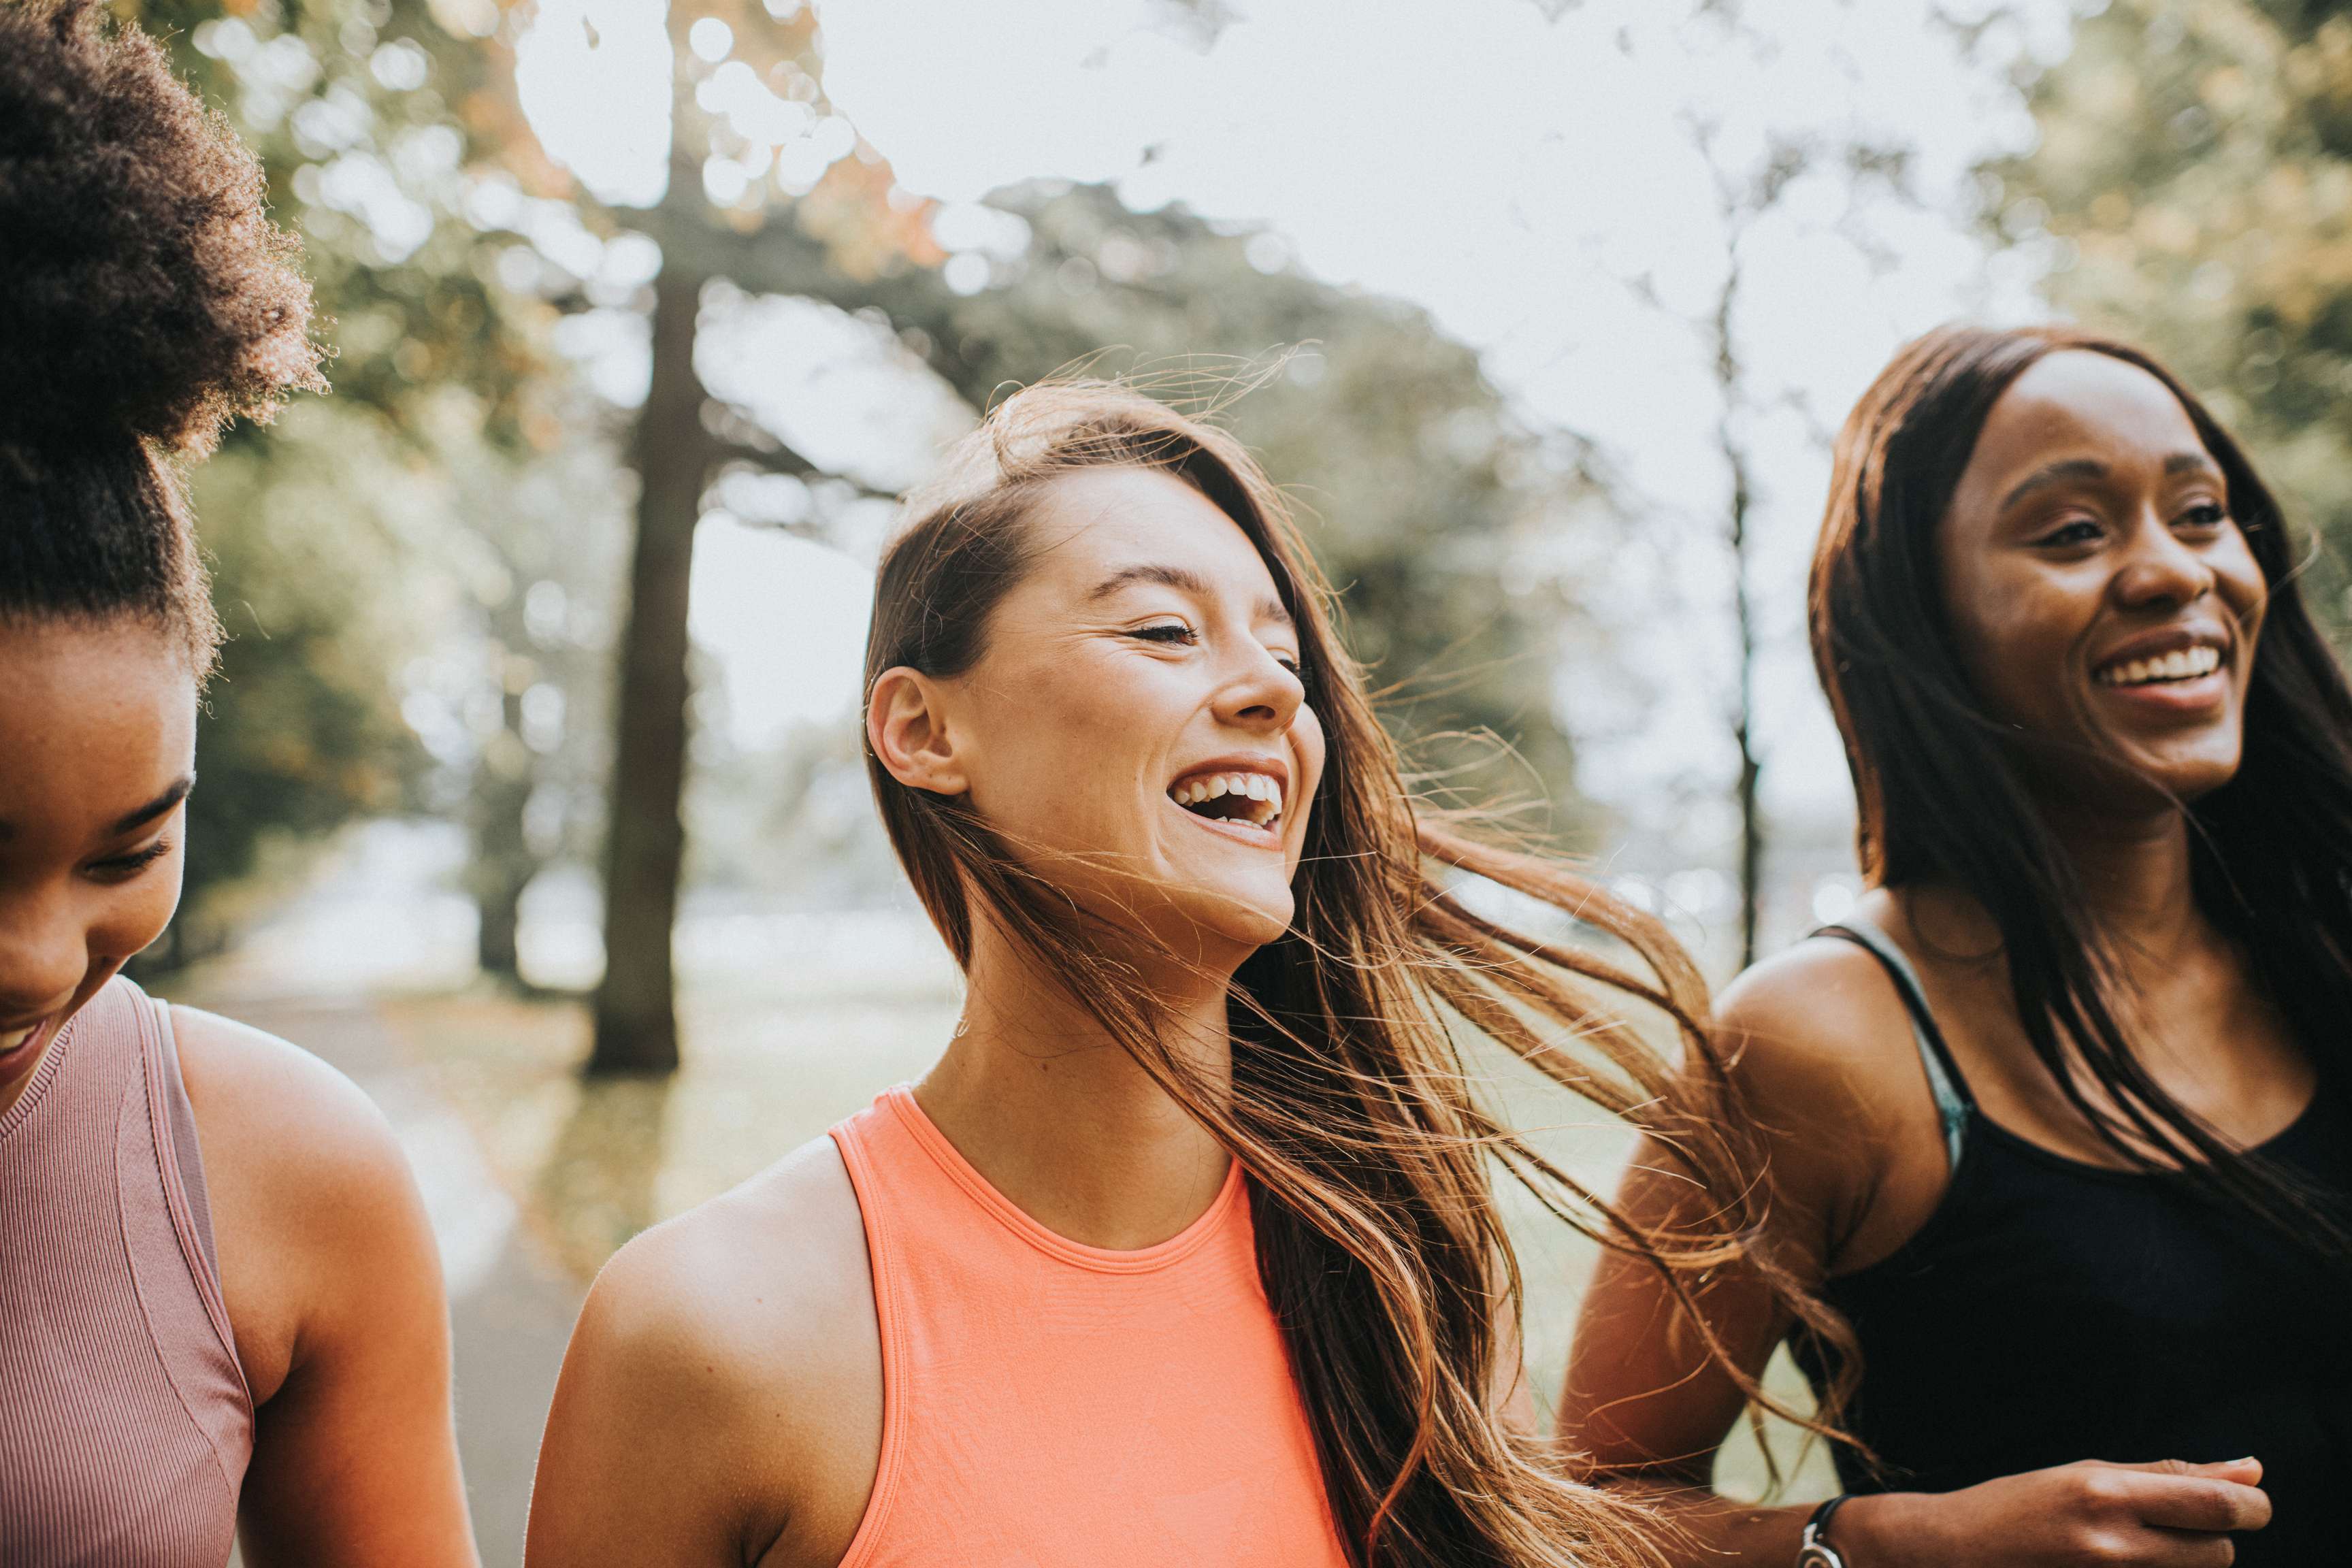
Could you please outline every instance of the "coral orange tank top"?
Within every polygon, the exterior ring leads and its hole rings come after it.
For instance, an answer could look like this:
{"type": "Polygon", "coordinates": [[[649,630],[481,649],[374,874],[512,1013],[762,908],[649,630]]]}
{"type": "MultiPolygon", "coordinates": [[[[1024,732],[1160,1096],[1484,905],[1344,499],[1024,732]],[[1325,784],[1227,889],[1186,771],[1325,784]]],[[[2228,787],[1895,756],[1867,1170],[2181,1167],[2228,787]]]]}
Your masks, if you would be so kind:
{"type": "Polygon", "coordinates": [[[866,1512],[842,1568],[1344,1568],[1313,1445],[1273,1312],[1257,1279],[1247,1185],[1237,1163],[1210,1209],[1174,1238],[1139,1252],[1075,1244],[1040,1226],[990,1186],[900,1088],[833,1131],[863,1210],[882,1345],[885,1401],[881,1457],[866,1512]]]}

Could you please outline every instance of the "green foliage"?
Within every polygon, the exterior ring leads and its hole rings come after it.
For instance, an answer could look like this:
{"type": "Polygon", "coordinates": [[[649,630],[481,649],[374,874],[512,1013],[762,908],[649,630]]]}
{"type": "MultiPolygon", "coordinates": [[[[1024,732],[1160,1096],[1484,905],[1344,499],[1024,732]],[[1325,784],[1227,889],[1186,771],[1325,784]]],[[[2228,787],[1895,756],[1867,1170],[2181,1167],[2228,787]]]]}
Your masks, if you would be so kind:
{"type": "Polygon", "coordinates": [[[2073,54],[2032,86],[2041,143],[2031,155],[1999,168],[2004,228],[2031,243],[2046,228],[2061,266],[2049,286],[2054,301],[2086,322],[2145,344],[2179,370],[2248,443],[2297,521],[2316,531],[2323,550],[2306,585],[2316,612],[2340,630],[2352,625],[2346,562],[2352,548],[2352,6],[2308,0],[2116,0],[2103,14],[2080,22],[2073,54]]]}
{"type": "Polygon", "coordinates": [[[436,18],[472,8],[404,0],[142,0],[133,14],[171,47],[176,69],[218,108],[264,162],[276,216],[300,232],[337,399],[363,404],[404,425],[420,395],[457,383],[482,399],[484,429],[511,441],[535,418],[529,395],[545,366],[538,338],[551,311],[496,285],[498,261],[513,238],[469,221],[463,210],[473,175],[488,160],[511,163],[552,189],[561,178],[542,166],[486,43],[436,18]]]}
{"type": "Polygon", "coordinates": [[[1345,291],[1287,270],[1271,237],[1223,233],[1180,207],[1130,213],[1106,186],[1027,186],[997,198],[1031,227],[1026,255],[999,264],[994,286],[943,306],[940,319],[921,323],[932,364],[979,406],[1002,389],[1080,365],[1104,372],[1130,371],[1177,401],[1224,402],[1268,356],[1300,349],[1259,385],[1231,400],[1224,416],[1293,494],[1317,556],[1343,595],[1349,644],[1390,691],[1384,706],[1421,763],[1455,786],[1567,802],[1573,758],[1554,696],[1567,595],[1539,564],[1544,535],[1603,501],[1575,443],[1520,429],[1469,349],[1444,337],[1419,310],[1345,291]],[[1521,761],[1508,764],[1486,734],[1506,741],[1521,761]]]}
{"type": "MultiPolygon", "coordinates": [[[[478,785],[465,815],[499,852],[483,857],[505,901],[534,868],[521,822],[543,761],[520,737],[530,647],[521,606],[541,562],[560,552],[541,533],[593,520],[593,507],[530,505],[536,468],[597,460],[609,494],[610,454],[559,399],[562,380],[543,345],[560,299],[584,288],[509,228],[550,223],[596,253],[568,205],[530,199],[521,186],[562,193],[514,105],[497,50],[498,6],[407,0],[144,0],[125,9],[171,48],[175,65],[263,160],[276,217],[300,234],[334,393],[303,402],[269,428],[241,428],[193,479],[200,538],[215,565],[215,598],[231,637],[201,723],[184,912],[158,963],[187,958],[224,940],[272,845],[296,845],[361,816],[406,808],[478,785]],[[469,706],[420,655],[473,632],[471,682],[488,690],[491,722],[437,752],[439,776],[402,713],[404,668],[442,678],[427,696],[469,706]]],[[[592,546],[566,560],[603,562],[592,546]]]]}
{"type": "Polygon", "coordinates": [[[239,441],[195,472],[192,491],[215,574],[215,600],[229,635],[198,726],[198,788],[189,799],[184,909],[154,962],[183,962],[220,945],[237,910],[236,890],[273,842],[323,831],[358,816],[397,808],[407,794],[423,757],[387,695],[385,675],[406,641],[401,595],[383,592],[408,575],[403,563],[428,511],[421,483],[363,414],[315,403],[290,409],[270,442],[239,441]]]}

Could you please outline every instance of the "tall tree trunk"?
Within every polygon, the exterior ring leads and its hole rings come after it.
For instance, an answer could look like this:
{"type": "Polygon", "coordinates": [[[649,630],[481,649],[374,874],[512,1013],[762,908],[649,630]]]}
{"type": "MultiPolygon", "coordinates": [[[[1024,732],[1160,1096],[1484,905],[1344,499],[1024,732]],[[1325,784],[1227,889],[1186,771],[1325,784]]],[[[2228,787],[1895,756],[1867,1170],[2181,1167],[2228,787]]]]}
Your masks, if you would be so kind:
{"type": "MultiPolygon", "coordinates": [[[[510,729],[500,735],[502,758],[484,764],[485,776],[475,781],[472,804],[473,847],[467,879],[478,913],[478,965],[487,974],[511,984],[520,983],[518,934],[520,897],[539,869],[538,858],[530,852],[525,824],[526,809],[533,788],[528,758],[510,729]]],[[[518,706],[509,697],[509,709],[518,706]]]]}
{"type": "Polygon", "coordinates": [[[678,1063],[671,943],[684,845],[681,803],[688,746],[688,589],[693,538],[710,458],[710,440],[700,421],[704,395],[692,363],[702,277],[675,263],[656,279],[651,384],[636,430],[635,461],[641,485],[631,582],[631,607],[622,648],[604,889],[605,972],[595,994],[593,1047],[586,1069],[591,1075],[668,1074],[678,1063]]]}
{"type": "Polygon", "coordinates": [[[1731,478],[1727,539],[1730,547],[1737,636],[1737,690],[1732,729],[1738,759],[1737,795],[1740,822],[1738,861],[1741,943],[1739,966],[1744,970],[1755,962],[1758,948],[1765,837],[1759,797],[1760,766],[1754,734],[1757,648],[1750,525],[1753,489],[1747,452],[1733,425],[1742,395],[1742,371],[1731,337],[1733,314],[1741,279],[1736,256],[1717,300],[1714,326],[1717,377],[1721,402],[1717,437],[1731,478]]]}

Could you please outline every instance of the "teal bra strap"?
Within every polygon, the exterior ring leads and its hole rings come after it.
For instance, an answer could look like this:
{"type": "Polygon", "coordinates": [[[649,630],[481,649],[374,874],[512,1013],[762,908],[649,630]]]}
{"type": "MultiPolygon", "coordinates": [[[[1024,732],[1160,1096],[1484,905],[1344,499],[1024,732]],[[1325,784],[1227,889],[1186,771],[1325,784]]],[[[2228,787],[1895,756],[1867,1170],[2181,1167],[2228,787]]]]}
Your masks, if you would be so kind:
{"type": "Polygon", "coordinates": [[[1965,1128],[1971,1103],[1962,1079],[1935,1023],[1916,972],[1903,951],[1877,926],[1858,914],[1849,914],[1842,921],[1824,927],[1817,933],[1843,938],[1865,948],[1885,967],[1905,1004],[1943,1131],[1951,1170],[1957,1171],[1962,1152],[1965,1128]]]}

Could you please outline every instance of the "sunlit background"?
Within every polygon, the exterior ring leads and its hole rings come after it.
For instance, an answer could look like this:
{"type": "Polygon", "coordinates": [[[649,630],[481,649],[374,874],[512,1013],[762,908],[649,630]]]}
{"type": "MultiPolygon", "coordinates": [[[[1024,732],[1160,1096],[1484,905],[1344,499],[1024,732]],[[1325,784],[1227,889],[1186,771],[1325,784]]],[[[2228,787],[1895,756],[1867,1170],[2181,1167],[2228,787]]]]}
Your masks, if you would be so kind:
{"type": "MultiPolygon", "coordinates": [[[[1839,420],[1895,346],[1940,320],[2082,317],[2167,353],[2252,441],[2319,541],[2312,583],[2331,626],[2347,610],[2331,540],[2352,536],[2352,5],[2267,0],[126,0],[268,162],[278,216],[305,237],[337,389],[233,440],[194,482],[230,645],[204,728],[186,903],[145,978],[279,1030],[352,1072],[400,1125],[432,1203],[457,1308],[462,1434],[487,1562],[513,1563],[545,1394],[584,1279],[633,1231],[743,1177],[935,1055],[955,1008],[954,973],[900,885],[867,801],[854,715],[872,564],[897,496],[1001,390],[1084,362],[1227,410],[1293,495],[1431,787],[1492,798],[1675,924],[1719,978],[1846,909],[1856,890],[1845,774],[1802,637],[1803,574],[1839,420]],[[627,826],[677,805],[684,849],[627,826]],[[683,889],[669,946],[657,908],[683,889]]],[[[1563,1354],[1578,1254],[1530,1220],[1531,1353],[1548,1383],[1563,1354]]],[[[1581,1168],[1605,1174],[1618,1141],[1589,1125],[1549,1135],[1581,1168]]],[[[1531,1120],[1579,1119],[1504,1084],[1531,1120]]]]}

